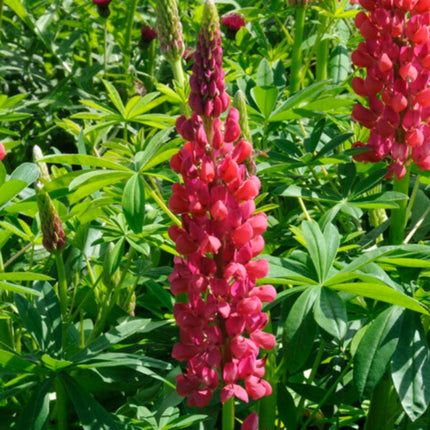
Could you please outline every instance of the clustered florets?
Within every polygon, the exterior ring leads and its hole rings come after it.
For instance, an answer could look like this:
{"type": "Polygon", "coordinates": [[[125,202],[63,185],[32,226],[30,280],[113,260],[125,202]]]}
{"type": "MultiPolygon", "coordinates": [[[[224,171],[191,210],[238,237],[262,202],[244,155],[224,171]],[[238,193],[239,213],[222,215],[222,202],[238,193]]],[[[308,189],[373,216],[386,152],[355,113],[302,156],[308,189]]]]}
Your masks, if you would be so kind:
{"type": "Polygon", "coordinates": [[[368,98],[369,104],[367,108],[358,103],[354,106],[351,118],[370,130],[370,134],[367,144],[356,142],[353,147],[358,148],[367,148],[368,151],[353,156],[357,161],[374,162],[388,160],[389,166],[388,178],[394,174],[400,180],[406,173],[406,166],[413,161],[421,170],[430,170],[430,33],[429,29],[430,17],[430,0],[360,0],[360,4],[369,12],[359,12],[356,17],[355,24],[365,39],[352,54],[352,61],[356,66],[366,68],[367,72],[365,79],[355,77],[352,81],[353,90],[359,95],[368,98]]]}
{"type": "Polygon", "coordinates": [[[256,280],[265,277],[269,271],[266,259],[253,260],[264,248],[262,233],[267,229],[267,216],[263,213],[255,213],[254,198],[259,194],[260,182],[256,176],[249,175],[244,163],[251,153],[251,145],[240,138],[237,109],[231,108],[224,124],[218,117],[213,122],[213,142],[208,142],[202,120],[195,112],[190,120],[180,116],[177,122],[177,130],[188,142],[171,161],[171,168],[184,177],[184,184],[175,183],[169,205],[173,212],[182,216],[182,227],[170,226],[169,235],[176,244],[177,251],[187,257],[176,257],[174,271],[169,277],[173,295],[188,294],[188,303],[175,303],[174,314],[180,329],[180,342],[174,346],[173,357],[181,361],[188,361],[187,373],[177,378],[178,393],[189,397],[188,404],[202,406],[207,404],[218,385],[220,375],[224,381],[220,398],[224,402],[233,395],[247,402],[249,394],[254,400],[271,393],[271,386],[263,380],[265,359],[258,359],[259,348],[270,349],[274,347],[274,336],[262,331],[268,322],[267,314],[261,312],[263,302],[271,302],[277,293],[271,285],[256,286],[256,280]],[[245,389],[236,382],[240,379],[245,381],[245,389]]]}
{"type": "MultiPolygon", "coordinates": [[[[239,110],[231,108],[224,122],[219,117],[229,106],[229,99],[224,90],[219,25],[214,17],[213,2],[206,2],[204,16],[210,16],[201,30],[191,82],[192,94],[190,105],[194,111],[191,118],[179,117],[176,123],[177,132],[188,142],[170,161],[171,168],[182,176],[184,184],[174,183],[168,207],[183,219],[181,227],[174,225],[169,228],[169,236],[175,242],[176,250],[184,257],[175,257],[173,273],[169,277],[172,292],[175,296],[187,294],[187,301],[180,300],[174,306],[174,315],[180,330],[180,341],[174,345],[172,356],[179,361],[187,361],[187,371],[176,378],[178,394],[188,397],[188,405],[202,407],[208,404],[217,388],[221,388],[220,398],[223,404],[233,396],[247,402],[249,397],[256,400],[273,392],[270,384],[263,379],[265,372],[265,358],[259,358],[259,349],[271,350],[275,344],[275,336],[263,331],[268,322],[268,315],[262,312],[262,303],[274,301],[277,292],[272,285],[257,285],[257,281],[268,274],[268,262],[264,259],[253,260],[264,248],[263,234],[267,227],[267,216],[262,212],[256,213],[255,199],[260,189],[260,180],[248,171],[246,163],[252,152],[252,145],[240,137],[239,110]]],[[[254,429],[258,427],[258,417],[253,413],[244,423],[244,428],[254,429]]]]}

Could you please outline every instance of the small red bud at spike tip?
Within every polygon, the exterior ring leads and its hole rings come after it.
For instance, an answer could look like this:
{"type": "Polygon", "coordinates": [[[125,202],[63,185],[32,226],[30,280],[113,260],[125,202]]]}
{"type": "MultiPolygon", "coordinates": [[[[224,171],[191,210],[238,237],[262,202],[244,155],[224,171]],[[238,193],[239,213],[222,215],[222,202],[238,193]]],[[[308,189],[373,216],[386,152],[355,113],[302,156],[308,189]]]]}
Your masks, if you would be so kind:
{"type": "Polygon", "coordinates": [[[355,18],[355,24],[365,39],[352,54],[352,62],[358,67],[365,68],[367,75],[364,79],[355,76],[352,81],[352,87],[359,96],[369,99],[368,107],[360,103],[356,104],[352,111],[352,119],[371,131],[367,143],[355,142],[352,148],[366,148],[367,150],[352,156],[357,162],[375,162],[386,161],[389,168],[387,177],[394,176],[400,180],[406,173],[406,166],[415,163],[420,170],[429,170],[430,150],[430,61],[430,29],[429,24],[430,2],[426,0],[397,0],[392,2],[384,0],[360,0],[360,4],[368,12],[359,12],[355,18]]]}
{"type": "MultiPolygon", "coordinates": [[[[258,357],[260,349],[271,350],[275,345],[275,336],[264,331],[269,318],[262,310],[263,303],[274,301],[276,289],[270,285],[257,286],[257,280],[266,277],[270,268],[265,258],[255,259],[265,247],[263,235],[268,225],[267,216],[263,213],[255,214],[256,206],[254,200],[258,195],[261,185],[259,180],[248,167],[253,145],[241,137],[240,112],[246,112],[243,99],[238,109],[232,107],[223,121],[218,116],[228,108],[229,98],[225,91],[221,44],[217,11],[213,1],[209,0],[204,7],[202,28],[200,32],[190,84],[191,88],[190,105],[193,110],[191,118],[180,116],[176,122],[176,130],[187,142],[171,160],[171,168],[182,176],[183,182],[173,184],[169,205],[172,212],[181,216],[182,225],[170,226],[168,233],[181,257],[175,257],[173,273],[169,277],[172,295],[187,295],[187,302],[176,302],[173,313],[180,330],[180,341],[174,345],[172,355],[176,360],[188,362],[186,373],[176,377],[178,394],[188,397],[187,405],[203,407],[210,402],[215,390],[219,389],[222,404],[233,397],[246,402],[270,395],[272,388],[264,378],[264,360],[258,357]]],[[[253,414],[245,420],[242,429],[251,430],[258,426],[258,416],[253,414]]]]}

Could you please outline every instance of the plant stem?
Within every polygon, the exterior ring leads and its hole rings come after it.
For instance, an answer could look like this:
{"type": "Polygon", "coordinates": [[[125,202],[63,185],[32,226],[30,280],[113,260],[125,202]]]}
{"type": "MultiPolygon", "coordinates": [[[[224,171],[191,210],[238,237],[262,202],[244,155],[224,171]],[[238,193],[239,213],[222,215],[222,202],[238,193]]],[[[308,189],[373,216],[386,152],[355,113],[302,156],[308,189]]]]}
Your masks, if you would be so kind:
{"type": "Polygon", "coordinates": [[[107,38],[108,34],[107,29],[107,20],[105,20],[104,23],[103,31],[104,33],[104,79],[107,79],[107,47],[108,49],[107,38]]]}
{"type": "Polygon", "coordinates": [[[125,80],[127,83],[127,89],[129,89],[131,85],[130,80],[128,75],[128,71],[130,64],[131,53],[132,31],[133,22],[135,14],[136,8],[137,0],[130,0],[128,7],[128,12],[125,31],[125,38],[124,36],[125,42],[124,51],[123,56],[124,54],[124,70],[125,80]]]}
{"type": "Polygon", "coordinates": [[[223,404],[222,411],[222,430],[234,430],[235,407],[234,400],[234,396],[233,396],[223,404]]]}
{"type": "MultiPolygon", "coordinates": [[[[329,52],[329,45],[330,39],[321,40],[321,38],[316,49],[316,80],[321,81],[328,79],[328,71],[327,71],[329,52]]],[[[322,16],[320,19],[320,27],[326,29],[327,17],[322,16]]],[[[323,32],[326,34],[326,31],[323,32]]]]}
{"type": "Polygon", "coordinates": [[[304,32],[305,20],[306,3],[299,0],[296,6],[295,23],[294,40],[291,64],[290,73],[290,82],[289,86],[290,92],[297,92],[300,88],[302,61],[302,46],[304,32]]]}
{"type": "Polygon", "coordinates": [[[180,90],[180,95],[185,97],[184,98],[181,103],[180,110],[181,108],[181,113],[186,115],[186,117],[190,117],[190,114],[187,102],[185,96],[185,84],[184,73],[182,65],[182,61],[180,57],[171,61],[170,62],[174,78],[180,90]]]}
{"type": "Polygon", "coordinates": [[[395,420],[399,411],[398,400],[397,394],[391,381],[388,376],[384,376],[375,388],[371,397],[371,403],[363,430],[390,430],[394,429],[395,420]]]}
{"type": "MultiPolygon", "coordinates": [[[[404,241],[405,231],[407,221],[406,217],[407,209],[407,198],[406,198],[398,203],[399,207],[391,211],[391,216],[389,236],[389,243],[393,245],[400,244],[404,241]]],[[[394,177],[393,191],[402,193],[408,196],[409,190],[409,183],[410,173],[408,168],[406,175],[402,179],[398,180],[394,177]]]]}
{"type": "MultiPolygon", "coordinates": [[[[4,1],[5,0],[0,0],[0,31],[1,29],[3,17],[4,1]]],[[[0,41],[1,39],[1,31],[0,33],[0,41]]]]}
{"type": "Polygon", "coordinates": [[[67,280],[64,263],[62,251],[58,251],[54,253],[55,258],[57,270],[58,284],[58,289],[61,312],[63,319],[63,323],[64,323],[67,315],[68,303],[67,289],[68,290],[67,280]]]}
{"type": "Polygon", "coordinates": [[[60,430],[67,430],[68,426],[67,411],[67,395],[63,385],[58,376],[55,380],[56,400],[56,407],[57,429],[60,430]]]}

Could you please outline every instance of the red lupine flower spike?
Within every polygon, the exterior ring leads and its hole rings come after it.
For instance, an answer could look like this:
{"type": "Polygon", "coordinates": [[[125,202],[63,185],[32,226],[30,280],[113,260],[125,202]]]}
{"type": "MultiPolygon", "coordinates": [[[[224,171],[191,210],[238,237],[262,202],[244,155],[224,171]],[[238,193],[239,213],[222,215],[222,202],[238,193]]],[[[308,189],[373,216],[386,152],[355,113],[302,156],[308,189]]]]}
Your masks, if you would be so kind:
{"type": "Polygon", "coordinates": [[[417,1],[399,0],[392,2],[381,0],[360,0],[360,4],[369,12],[360,12],[356,15],[355,24],[365,39],[352,54],[352,61],[358,67],[366,68],[367,76],[363,79],[357,77],[352,80],[352,87],[359,96],[369,98],[369,107],[358,104],[353,107],[351,118],[371,130],[367,144],[356,142],[352,148],[367,148],[367,151],[354,155],[355,161],[374,162],[385,160],[389,163],[388,177],[395,175],[399,179],[406,174],[406,165],[415,162],[420,169],[428,170],[427,155],[427,147],[424,143],[430,134],[430,119],[426,111],[430,105],[430,35],[428,15],[430,11],[430,2],[426,0],[417,1]]]}
{"type": "MultiPolygon", "coordinates": [[[[263,213],[255,214],[255,201],[261,185],[259,179],[248,170],[247,164],[252,151],[252,145],[241,138],[240,117],[239,111],[232,107],[224,122],[218,117],[227,107],[229,98],[224,90],[224,82],[218,20],[215,5],[210,0],[205,4],[203,26],[200,33],[191,85],[190,105],[194,111],[191,118],[179,117],[176,122],[177,132],[189,142],[170,160],[171,168],[183,177],[183,184],[174,183],[168,207],[182,218],[182,226],[170,226],[168,233],[181,257],[175,257],[173,273],[169,277],[172,295],[187,294],[187,303],[177,302],[174,307],[174,315],[180,330],[180,341],[173,347],[172,357],[188,363],[186,373],[176,378],[178,394],[188,397],[187,405],[202,407],[209,403],[215,390],[221,388],[220,397],[223,403],[233,396],[245,402],[271,394],[271,385],[264,379],[264,360],[258,360],[259,349],[273,349],[276,337],[263,331],[268,322],[268,315],[262,312],[262,303],[275,300],[276,290],[270,285],[256,286],[256,282],[268,274],[268,262],[264,259],[253,260],[264,248],[263,234],[267,227],[267,216],[263,213]]],[[[252,415],[243,428],[255,428],[256,419],[252,415]]]]}

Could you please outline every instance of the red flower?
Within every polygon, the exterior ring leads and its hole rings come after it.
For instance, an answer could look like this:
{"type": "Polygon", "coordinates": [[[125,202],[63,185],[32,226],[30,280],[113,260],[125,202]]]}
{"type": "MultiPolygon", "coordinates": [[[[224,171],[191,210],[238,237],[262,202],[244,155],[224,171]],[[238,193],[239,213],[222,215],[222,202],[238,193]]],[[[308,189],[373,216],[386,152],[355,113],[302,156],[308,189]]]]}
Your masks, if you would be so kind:
{"type": "Polygon", "coordinates": [[[1,142],[0,145],[0,161],[3,160],[6,154],[6,151],[4,146],[1,142]]]}
{"type": "Polygon", "coordinates": [[[234,12],[232,12],[223,16],[221,20],[221,24],[229,31],[236,33],[238,30],[246,25],[245,19],[240,15],[234,12]]]}
{"type": "Polygon", "coordinates": [[[367,75],[365,79],[356,77],[352,81],[352,87],[359,96],[368,98],[368,108],[356,103],[352,111],[352,119],[370,130],[368,143],[356,142],[352,148],[367,148],[370,150],[354,155],[356,161],[372,162],[387,161],[389,166],[387,177],[394,175],[399,179],[406,174],[406,165],[415,162],[420,169],[429,170],[428,160],[430,156],[429,148],[424,144],[430,134],[430,118],[429,114],[430,102],[430,39],[429,21],[430,3],[426,0],[397,0],[393,3],[382,0],[360,0],[360,4],[368,12],[360,12],[356,15],[355,24],[365,39],[352,54],[352,61],[357,67],[366,68],[367,75]]]}
{"type": "Polygon", "coordinates": [[[157,32],[151,27],[147,25],[141,28],[141,34],[140,45],[143,49],[144,48],[148,47],[151,42],[155,39],[157,38],[157,32]]]}

